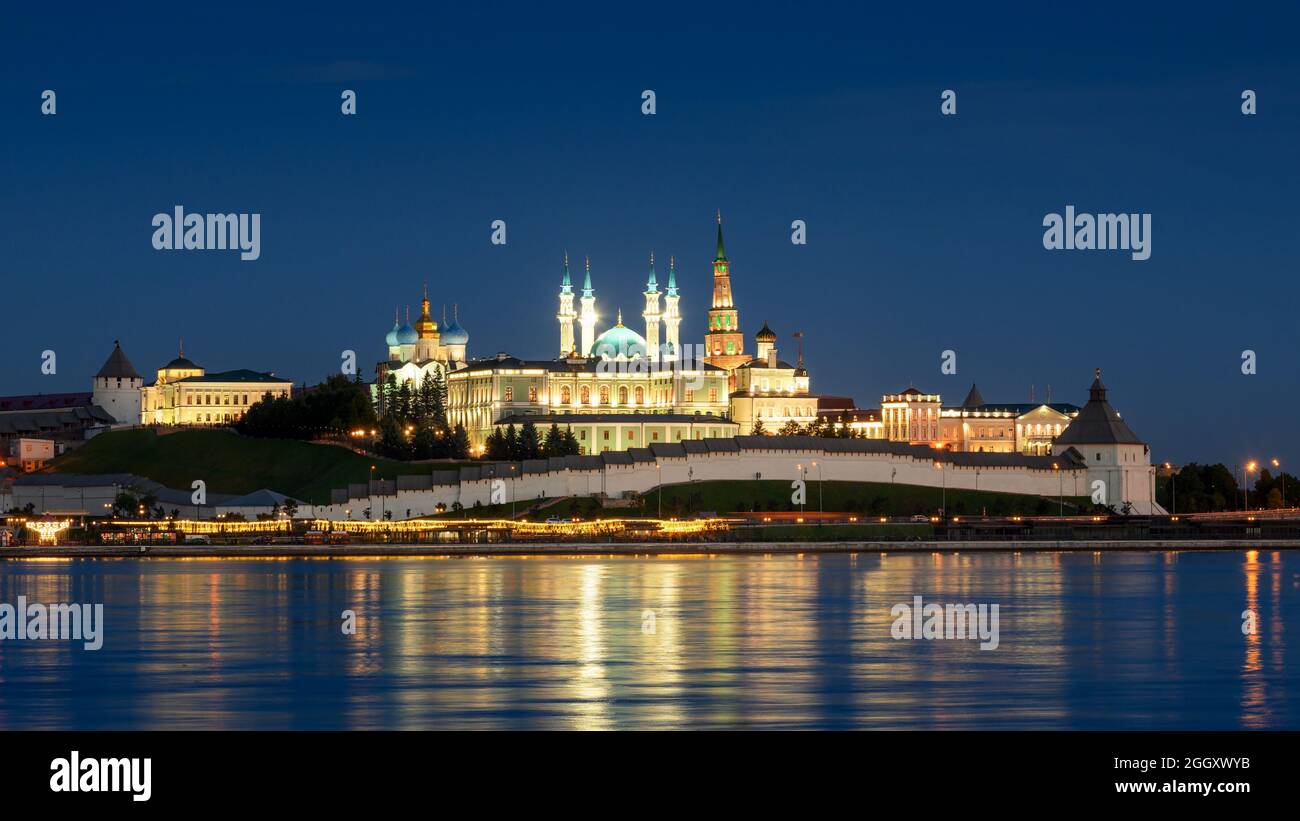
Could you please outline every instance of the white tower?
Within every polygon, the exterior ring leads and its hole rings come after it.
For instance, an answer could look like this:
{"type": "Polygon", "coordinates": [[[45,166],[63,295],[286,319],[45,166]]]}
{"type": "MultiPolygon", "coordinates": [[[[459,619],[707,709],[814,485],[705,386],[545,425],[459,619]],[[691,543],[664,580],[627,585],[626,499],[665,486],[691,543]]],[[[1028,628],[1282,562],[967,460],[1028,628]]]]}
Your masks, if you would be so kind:
{"type": "Polygon", "coordinates": [[[679,298],[675,277],[675,260],[670,255],[670,267],[665,300],[665,312],[662,317],[665,327],[665,342],[673,356],[679,356],[679,328],[681,321],[678,304],[679,298]]]}
{"type": "Polygon", "coordinates": [[[596,319],[594,289],[592,287],[589,258],[587,258],[584,285],[582,290],[580,322],[581,328],[581,348],[579,352],[582,356],[590,356],[595,342],[595,331],[596,319]]]}
{"type": "Polygon", "coordinates": [[[654,266],[654,255],[651,251],[649,276],[645,293],[645,300],[646,306],[643,315],[646,325],[646,331],[645,335],[646,347],[645,356],[652,361],[659,359],[659,334],[661,318],[659,303],[660,295],[657,284],[654,266]]]}
{"type": "Polygon", "coordinates": [[[94,378],[92,394],[92,402],[113,416],[118,424],[142,424],[142,403],[141,399],[142,379],[124,354],[116,340],[114,351],[94,378]]]}
{"type": "Polygon", "coordinates": [[[574,329],[574,322],[576,315],[574,308],[574,296],[570,277],[568,256],[566,251],[564,258],[564,263],[557,318],[560,325],[560,358],[567,357],[575,350],[574,329]]]}
{"type": "Polygon", "coordinates": [[[1127,504],[1130,512],[1140,515],[1161,515],[1167,512],[1154,499],[1154,471],[1150,464],[1150,451],[1108,402],[1106,389],[1097,368],[1087,404],[1053,442],[1052,455],[1057,458],[1073,455],[1087,465],[1088,488],[1075,488],[1074,495],[1086,495],[1104,492],[1106,506],[1122,512],[1127,504]]]}

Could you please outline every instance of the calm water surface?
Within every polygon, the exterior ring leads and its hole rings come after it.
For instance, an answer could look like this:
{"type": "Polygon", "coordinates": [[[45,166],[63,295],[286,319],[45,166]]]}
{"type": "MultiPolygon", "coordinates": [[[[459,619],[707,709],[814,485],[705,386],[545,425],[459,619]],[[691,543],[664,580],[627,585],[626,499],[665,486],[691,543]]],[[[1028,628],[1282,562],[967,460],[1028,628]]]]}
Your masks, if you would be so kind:
{"type": "Polygon", "coordinates": [[[103,602],[106,622],[104,647],[93,653],[72,642],[0,641],[0,729],[647,728],[1300,728],[1300,665],[1288,666],[1289,634],[1300,627],[1300,553],[1255,551],[1199,553],[808,554],[800,556],[263,560],[87,560],[0,562],[0,602],[103,602]],[[999,604],[1000,648],[984,652],[972,641],[898,641],[890,637],[891,607],[918,594],[933,602],[999,604]],[[1243,636],[1242,610],[1257,612],[1257,633],[1243,636]],[[344,609],[358,616],[355,635],[341,632],[344,609]]]}

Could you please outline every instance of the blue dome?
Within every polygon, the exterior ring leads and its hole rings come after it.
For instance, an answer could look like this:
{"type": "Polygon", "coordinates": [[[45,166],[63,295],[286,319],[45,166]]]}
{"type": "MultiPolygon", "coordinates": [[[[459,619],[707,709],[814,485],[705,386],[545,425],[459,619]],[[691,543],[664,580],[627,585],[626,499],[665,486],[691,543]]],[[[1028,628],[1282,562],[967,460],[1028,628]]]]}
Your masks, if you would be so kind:
{"type": "Polygon", "coordinates": [[[441,342],[445,345],[467,345],[470,334],[460,325],[456,319],[452,319],[450,323],[443,328],[441,332],[441,342]]]}
{"type": "Polygon", "coordinates": [[[395,319],[394,327],[386,334],[385,339],[387,346],[392,347],[399,345],[398,336],[400,326],[395,319]]]}
{"type": "Polygon", "coordinates": [[[622,325],[620,315],[618,324],[598,336],[593,344],[593,354],[608,359],[623,357],[628,358],[635,358],[646,355],[646,341],[644,337],[632,330],[622,325]]]}
{"type": "Polygon", "coordinates": [[[398,344],[414,344],[419,340],[418,332],[408,324],[403,324],[400,328],[395,331],[398,344]]]}

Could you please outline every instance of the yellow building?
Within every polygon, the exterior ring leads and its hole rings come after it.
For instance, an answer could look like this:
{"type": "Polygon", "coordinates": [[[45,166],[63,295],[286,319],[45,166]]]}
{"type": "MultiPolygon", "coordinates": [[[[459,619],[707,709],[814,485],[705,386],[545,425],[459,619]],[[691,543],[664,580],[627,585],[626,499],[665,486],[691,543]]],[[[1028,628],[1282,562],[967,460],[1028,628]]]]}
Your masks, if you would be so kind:
{"type": "Polygon", "coordinates": [[[141,423],[159,425],[227,425],[239,420],[251,406],[269,393],[273,397],[290,397],[294,383],[271,374],[242,369],[208,374],[205,369],[185,357],[182,349],[178,357],[157,370],[157,380],[141,389],[141,423]]]}
{"type": "MultiPolygon", "coordinates": [[[[627,416],[650,414],[723,417],[727,416],[727,372],[705,363],[690,369],[674,362],[653,368],[639,356],[631,360],[578,357],[556,360],[523,360],[502,354],[496,358],[474,362],[448,374],[448,420],[451,425],[463,424],[475,449],[484,445],[498,421],[510,417],[547,415],[592,414],[627,416]]],[[[595,341],[596,348],[615,343],[619,334],[632,333],[619,324],[595,341]]],[[[613,450],[621,450],[629,446],[623,438],[613,450]]],[[[638,424],[643,420],[630,419],[627,424],[638,424]]]]}
{"type": "Polygon", "coordinates": [[[735,389],[730,398],[730,418],[739,425],[740,435],[750,435],[760,422],[764,433],[774,434],[791,421],[805,428],[818,418],[818,397],[809,392],[809,378],[801,358],[795,366],[777,357],[776,334],[764,323],[763,328],[755,335],[756,356],[733,369],[735,389]]]}

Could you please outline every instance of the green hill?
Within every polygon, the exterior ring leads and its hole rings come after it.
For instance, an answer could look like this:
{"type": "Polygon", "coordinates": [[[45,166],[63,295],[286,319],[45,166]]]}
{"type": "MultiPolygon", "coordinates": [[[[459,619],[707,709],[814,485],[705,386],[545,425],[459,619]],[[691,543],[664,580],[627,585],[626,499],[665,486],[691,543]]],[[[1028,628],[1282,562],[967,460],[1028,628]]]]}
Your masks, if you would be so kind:
{"type": "MultiPolygon", "coordinates": [[[[824,510],[872,515],[935,515],[945,496],[941,487],[868,482],[818,481],[814,476],[806,480],[805,511],[819,510],[819,493],[824,510]]],[[[726,480],[664,485],[662,502],[665,515],[681,515],[702,511],[733,512],[794,511],[800,507],[791,503],[791,482],[786,480],[726,480]]],[[[950,515],[975,515],[985,512],[989,515],[1055,515],[1060,507],[1058,499],[1030,495],[948,488],[946,492],[947,509],[950,515]]],[[[1092,509],[1088,497],[1064,497],[1064,512],[1068,515],[1092,509]]],[[[657,488],[641,494],[642,507],[653,515],[658,509],[659,500],[657,488]]]]}
{"type": "MultiPolygon", "coordinates": [[[[314,504],[328,503],[330,489],[366,481],[370,476],[370,465],[376,465],[375,477],[389,479],[399,474],[426,474],[436,467],[429,464],[408,463],[365,456],[343,447],[290,440],[247,438],[225,431],[196,429],[161,435],[148,429],[105,432],[50,463],[47,472],[99,474],[106,473],[133,473],[177,489],[187,489],[195,479],[205,480],[209,492],[243,494],[265,487],[314,504]]],[[[450,469],[462,463],[437,463],[436,469],[450,469]]]]}

